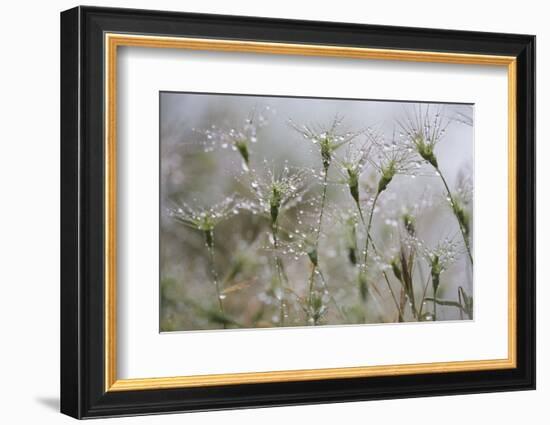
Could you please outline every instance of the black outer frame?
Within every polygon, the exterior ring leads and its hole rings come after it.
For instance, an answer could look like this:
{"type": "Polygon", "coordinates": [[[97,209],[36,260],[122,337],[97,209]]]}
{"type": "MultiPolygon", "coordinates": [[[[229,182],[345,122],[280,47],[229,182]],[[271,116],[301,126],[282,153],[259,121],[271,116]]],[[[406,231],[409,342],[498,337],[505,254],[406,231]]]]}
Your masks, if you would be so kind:
{"type": "Polygon", "coordinates": [[[107,8],[77,7],[61,13],[61,413],[80,418],[287,405],[534,389],[535,385],[535,36],[336,23],[107,8]],[[105,32],[112,32],[344,46],[516,56],[517,63],[517,369],[323,380],[317,381],[251,384],[198,388],[113,392],[104,392],[104,144],[104,53],[103,36],[105,32]]]}

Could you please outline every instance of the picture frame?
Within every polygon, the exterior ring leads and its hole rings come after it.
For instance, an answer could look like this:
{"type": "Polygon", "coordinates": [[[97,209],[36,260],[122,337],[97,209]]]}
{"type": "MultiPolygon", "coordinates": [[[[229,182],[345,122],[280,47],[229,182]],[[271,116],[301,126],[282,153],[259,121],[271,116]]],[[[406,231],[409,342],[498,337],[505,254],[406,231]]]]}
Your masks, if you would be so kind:
{"type": "MultiPolygon", "coordinates": [[[[352,401],[535,389],[535,36],[490,33],[182,13],[79,6],[61,13],[61,402],[61,412],[76,418],[84,418],[352,401]],[[118,309],[122,294],[117,291],[117,262],[125,255],[118,250],[117,227],[123,217],[117,207],[125,189],[116,182],[124,151],[117,150],[117,124],[125,117],[117,91],[131,87],[122,80],[117,54],[128,47],[158,50],[221,52],[227,55],[254,55],[292,58],[329,58],[336,63],[343,60],[391,62],[402,67],[420,62],[427,69],[435,64],[496,67],[506,72],[507,119],[506,180],[497,182],[507,201],[506,209],[493,212],[504,219],[507,227],[506,265],[501,265],[509,279],[496,282],[505,288],[505,333],[507,354],[504,358],[387,364],[364,366],[318,367],[184,375],[119,378],[121,325],[118,309]]],[[[231,79],[229,73],[220,79],[231,79]]]]}

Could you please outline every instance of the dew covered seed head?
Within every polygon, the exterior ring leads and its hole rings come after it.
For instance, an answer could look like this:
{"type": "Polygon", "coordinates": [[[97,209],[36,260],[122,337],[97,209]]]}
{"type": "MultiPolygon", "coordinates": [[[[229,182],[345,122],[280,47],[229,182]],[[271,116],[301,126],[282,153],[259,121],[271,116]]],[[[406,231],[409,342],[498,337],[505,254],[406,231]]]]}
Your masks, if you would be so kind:
{"type": "Polygon", "coordinates": [[[435,168],[438,168],[438,164],[437,159],[433,151],[434,145],[430,143],[426,143],[425,136],[421,133],[417,133],[412,137],[412,141],[415,146],[417,151],[421,157],[429,163],[435,168]]]}
{"type": "Polygon", "coordinates": [[[325,176],[333,160],[336,150],[350,142],[358,136],[361,132],[344,131],[340,130],[343,120],[341,116],[335,116],[332,121],[328,126],[310,125],[299,125],[291,120],[289,123],[292,128],[302,135],[304,139],[309,141],[315,145],[319,145],[320,154],[325,176]]]}
{"type": "Polygon", "coordinates": [[[392,180],[396,173],[395,161],[390,161],[389,163],[385,165],[382,169],[382,174],[379,181],[378,186],[378,193],[380,193],[384,191],[392,180]]]}
{"type": "Polygon", "coordinates": [[[268,161],[264,160],[263,165],[265,166],[263,174],[256,174],[255,169],[251,175],[252,180],[250,184],[254,197],[250,201],[247,208],[256,213],[266,214],[270,219],[271,223],[274,224],[278,221],[283,211],[300,203],[304,193],[307,188],[306,181],[306,175],[304,171],[300,169],[292,168],[286,165],[279,171],[275,170],[274,167],[270,167],[268,161]]]}
{"type": "Polygon", "coordinates": [[[411,146],[418,154],[423,159],[438,170],[438,163],[435,151],[435,147],[443,138],[450,121],[444,117],[442,108],[430,109],[430,105],[419,105],[406,112],[406,117],[400,124],[405,142],[411,146]]]}
{"type": "Polygon", "coordinates": [[[279,182],[273,182],[271,188],[271,192],[269,200],[270,212],[272,223],[276,223],[279,214],[279,210],[281,206],[282,198],[285,189],[283,183],[278,181],[279,182]]]}
{"type": "Polygon", "coordinates": [[[186,226],[203,232],[206,244],[208,248],[212,248],[213,244],[213,236],[215,227],[221,222],[237,214],[241,205],[232,197],[227,197],[226,199],[208,208],[192,207],[184,203],[168,210],[168,215],[173,218],[177,222],[186,226]]]}

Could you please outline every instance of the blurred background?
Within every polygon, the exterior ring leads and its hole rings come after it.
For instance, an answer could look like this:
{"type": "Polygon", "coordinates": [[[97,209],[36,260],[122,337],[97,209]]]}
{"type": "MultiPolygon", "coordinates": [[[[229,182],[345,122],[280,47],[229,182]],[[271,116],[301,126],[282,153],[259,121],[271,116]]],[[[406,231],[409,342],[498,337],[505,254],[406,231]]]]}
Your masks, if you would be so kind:
{"type": "Polygon", "coordinates": [[[362,213],[368,222],[381,174],[379,157],[373,139],[390,148],[406,139],[402,125],[419,110],[430,119],[437,116],[446,124],[445,132],[434,148],[439,167],[456,201],[460,202],[468,218],[472,217],[473,105],[421,104],[394,101],[346,100],[161,92],[161,214],[160,250],[161,332],[246,327],[329,325],[468,319],[467,302],[473,293],[472,270],[458,223],[442,180],[432,166],[413,151],[406,172],[398,173],[378,198],[372,216],[371,236],[375,247],[365,267],[366,283],[360,281],[360,265],[350,261],[350,246],[355,245],[357,258],[363,258],[367,224],[362,222],[347,183],[344,164],[363,148],[368,152],[360,166],[359,195],[362,213]],[[315,239],[323,189],[323,165],[319,146],[301,133],[305,126],[321,134],[339,117],[338,134],[356,136],[334,151],[334,159],[328,169],[326,199],[317,250],[318,268],[313,265],[307,251],[315,239]],[[287,175],[299,175],[297,192],[279,216],[279,246],[275,247],[269,211],[265,206],[270,184],[287,175]],[[434,318],[432,262],[435,254],[442,257],[443,265],[437,295],[437,314],[434,318]],[[412,288],[408,293],[402,274],[401,252],[410,260],[412,288]],[[214,215],[211,244],[199,220],[208,214],[214,215]],[[407,228],[407,219],[414,223],[414,235],[407,228]]]}

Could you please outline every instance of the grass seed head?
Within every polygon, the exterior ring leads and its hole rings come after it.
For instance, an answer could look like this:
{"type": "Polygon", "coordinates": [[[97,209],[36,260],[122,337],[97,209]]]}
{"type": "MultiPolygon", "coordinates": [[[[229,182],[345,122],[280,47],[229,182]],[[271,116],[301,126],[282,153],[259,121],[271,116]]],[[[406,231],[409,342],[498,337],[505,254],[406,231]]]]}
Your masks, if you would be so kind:
{"type": "Polygon", "coordinates": [[[440,107],[435,107],[429,105],[419,105],[406,112],[405,120],[400,121],[400,125],[405,142],[413,149],[417,152],[420,157],[430,164],[436,169],[438,169],[438,161],[435,152],[436,145],[444,138],[447,128],[451,121],[444,117],[444,110],[440,107]]]}
{"type": "Polygon", "coordinates": [[[462,245],[454,239],[444,238],[443,240],[439,241],[435,247],[431,248],[425,246],[422,242],[418,240],[418,245],[430,268],[430,270],[434,291],[437,291],[440,284],[440,277],[450,265],[456,261],[458,255],[462,253],[461,248],[462,245]]]}
{"type": "Polygon", "coordinates": [[[281,205],[282,197],[284,190],[284,185],[280,182],[273,182],[271,188],[271,193],[269,199],[270,213],[272,224],[276,223],[278,218],[279,212],[281,205]]]}
{"type": "Polygon", "coordinates": [[[276,171],[273,167],[269,167],[268,161],[264,159],[263,164],[265,166],[263,174],[257,174],[254,170],[251,174],[251,180],[250,185],[253,194],[253,198],[247,202],[247,208],[254,213],[258,213],[266,215],[270,220],[272,225],[276,225],[281,215],[284,211],[296,206],[303,200],[303,196],[307,188],[307,183],[306,174],[304,170],[296,168],[292,168],[286,165],[280,171],[276,171]]]}
{"type": "Polygon", "coordinates": [[[232,197],[227,197],[226,199],[208,208],[190,207],[186,202],[168,210],[168,214],[176,221],[186,226],[203,232],[205,237],[206,244],[210,248],[213,242],[213,233],[216,226],[221,222],[229,218],[238,214],[241,205],[232,197]]]}
{"type": "Polygon", "coordinates": [[[396,171],[395,162],[392,160],[385,164],[382,168],[382,174],[379,180],[377,191],[380,193],[384,191],[390,183],[395,175],[396,171]]]}
{"type": "Polygon", "coordinates": [[[205,146],[205,151],[209,152],[218,147],[225,149],[229,147],[240,155],[243,162],[243,168],[248,171],[250,163],[250,144],[257,143],[259,130],[268,124],[266,113],[271,109],[266,107],[255,107],[250,112],[242,124],[234,127],[230,127],[225,125],[220,126],[212,125],[207,129],[199,132],[205,138],[202,142],[205,146]]]}
{"type": "Polygon", "coordinates": [[[413,151],[404,144],[397,140],[394,133],[391,140],[386,140],[383,136],[379,136],[373,139],[373,146],[375,149],[369,160],[374,167],[381,175],[378,182],[377,193],[379,194],[385,190],[396,175],[409,175],[414,176],[417,172],[417,168],[413,151]]]}
{"type": "Polygon", "coordinates": [[[289,121],[290,126],[295,130],[302,135],[303,138],[318,146],[320,153],[323,169],[326,174],[334,158],[335,152],[343,146],[355,139],[362,132],[343,131],[339,129],[342,126],[343,118],[339,116],[335,116],[331,123],[327,126],[315,125],[298,125],[293,121],[289,121]]]}
{"type": "Polygon", "coordinates": [[[243,159],[243,160],[247,167],[248,167],[249,163],[249,154],[248,145],[246,139],[235,140],[234,144],[243,159]]]}

